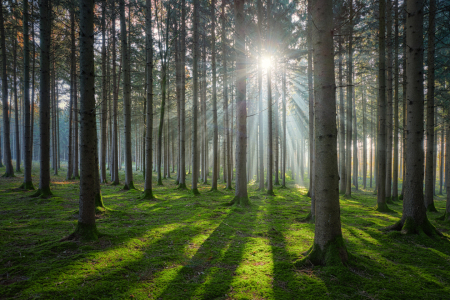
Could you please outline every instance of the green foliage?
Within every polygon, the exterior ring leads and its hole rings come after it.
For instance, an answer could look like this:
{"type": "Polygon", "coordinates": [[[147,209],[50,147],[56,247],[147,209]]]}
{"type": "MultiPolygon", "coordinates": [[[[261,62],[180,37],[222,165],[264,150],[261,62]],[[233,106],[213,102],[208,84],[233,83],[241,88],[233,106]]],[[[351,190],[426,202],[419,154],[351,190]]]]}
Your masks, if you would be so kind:
{"type": "MultiPolygon", "coordinates": [[[[33,192],[16,189],[24,178],[0,179],[0,294],[3,298],[28,299],[260,299],[445,299],[450,292],[450,223],[436,221],[436,214],[429,214],[430,223],[445,235],[432,239],[425,235],[407,235],[379,230],[401,219],[401,205],[392,205],[392,212],[382,213],[375,211],[376,199],[369,191],[352,193],[352,199],[340,198],[343,239],[349,255],[348,266],[319,266],[309,264],[302,268],[296,268],[295,264],[314,243],[314,224],[301,222],[300,218],[310,211],[310,199],[305,196],[307,189],[299,188],[288,182],[289,189],[278,189],[274,198],[256,190],[257,185],[249,185],[249,197],[252,205],[244,208],[224,205],[234,199],[234,191],[226,191],[220,181],[217,192],[208,193],[209,185],[199,184],[200,195],[196,196],[186,190],[176,190],[175,180],[167,180],[164,187],[155,187],[152,192],[158,197],[152,201],[142,201],[143,180],[142,173],[134,173],[136,190],[124,191],[108,184],[101,184],[103,200],[108,210],[96,216],[96,227],[103,235],[92,241],[58,241],[77,229],[79,181],[65,181],[64,175],[52,176],[51,190],[57,195],[50,199],[37,200],[29,197],[33,192]]],[[[436,206],[440,211],[445,209],[445,197],[436,197],[436,206]]],[[[38,182],[38,173],[36,168],[33,173],[33,181],[38,182]]],[[[125,177],[120,173],[122,183],[125,177]]]]}

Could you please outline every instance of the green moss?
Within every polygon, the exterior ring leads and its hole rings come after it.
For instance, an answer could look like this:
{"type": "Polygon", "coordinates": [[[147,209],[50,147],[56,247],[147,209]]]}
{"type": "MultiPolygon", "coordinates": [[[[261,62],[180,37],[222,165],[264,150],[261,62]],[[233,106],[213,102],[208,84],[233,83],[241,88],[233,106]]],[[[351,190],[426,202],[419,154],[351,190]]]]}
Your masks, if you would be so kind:
{"type": "Polygon", "coordinates": [[[125,184],[123,188],[123,190],[134,190],[136,189],[134,185],[133,180],[132,182],[131,180],[129,184],[125,184]]]}
{"type": "Polygon", "coordinates": [[[10,174],[11,173],[6,173],[6,172],[1,176],[4,178],[15,177],[14,173],[10,174]]]}
{"type": "Polygon", "coordinates": [[[273,193],[273,189],[268,189],[266,193],[267,195],[271,196],[275,196],[274,191],[273,193]]]}
{"type": "Polygon", "coordinates": [[[118,182],[111,182],[111,186],[115,186],[120,185],[120,182],[116,181],[118,182]]]}
{"type": "Polygon", "coordinates": [[[427,217],[425,217],[422,223],[423,224],[417,224],[413,218],[409,217],[405,219],[401,232],[405,234],[415,234],[424,235],[424,234],[431,237],[435,236],[439,236],[442,235],[429,221],[427,217]]]}
{"type": "Polygon", "coordinates": [[[310,265],[339,266],[346,265],[349,259],[346,247],[342,236],[337,237],[332,241],[328,242],[326,246],[322,249],[315,243],[306,253],[306,257],[303,258],[294,263],[295,267],[301,268],[310,265]]]}
{"type": "Polygon", "coordinates": [[[198,189],[199,188],[194,188],[196,189],[192,189],[191,192],[192,194],[196,196],[200,195],[200,193],[198,189]]]}
{"type": "Polygon", "coordinates": [[[139,198],[142,200],[154,200],[155,198],[153,194],[151,189],[147,189],[141,194],[143,195],[139,198]]]}
{"type": "Polygon", "coordinates": [[[393,210],[392,210],[388,207],[386,203],[377,203],[377,206],[375,208],[376,211],[383,212],[393,212],[393,210]]]}
{"type": "Polygon", "coordinates": [[[22,183],[22,184],[19,188],[19,189],[26,190],[35,190],[34,186],[32,182],[33,181],[28,181],[30,182],[26,182],[22,183]]]}
{"type": "Polygon", "coordinates": [[[179,183],[177,187],[178,190],[187,190],[187,187],[185,183],[179,183]]]}
{"type": "Polygon", "coordinates": [[[233,199],[228,205],[241,206],[249,206],[250,204],[250,202],[248,196],[244,197],[241,197],[235,196],[233,199]]]}
{"type": "Polygon", "coordinates": [[[301,218],[301,222],[307,222],[313,224],[315,223],[315,215],[312,214],[311,211],[309,211],[306,217],[302,219],[301,218]]]}
{"type": "Polygon", "coordinates": [[[50,189],[50,187],[47,187],[43,189],[38,189],[34,194],[29,197],[32,197],[49,198],[53,196],[53,194],[50,189]]]}
{"type": "Polygon", "coordinates": [[[394,204],[394,203],[391,197],[386,197],[385,200],[386,203],[389,204],[394,204]]]}
{"type": "Polygon", "coordinates": [[[398,197],[399,200],[403,200],[404,196],[403,193],[399,195],[401,196],[398,197]]]}
{"type": "Polygon", "coordinates": [[[450,214],[446,212],[445,214],[440,217],[436,218],[436,220],[448,222],[450,222],[450,214]]]}
{"type": "Polygon", "coordinates": [[[90,241],[94,241],[98,239],[99,234],[95,223],[93,225],[89,224],[84,224],[79,221],[78,220],[77,226],[75,230],[67,239],[68,240],[73,240],[90,241]]]}

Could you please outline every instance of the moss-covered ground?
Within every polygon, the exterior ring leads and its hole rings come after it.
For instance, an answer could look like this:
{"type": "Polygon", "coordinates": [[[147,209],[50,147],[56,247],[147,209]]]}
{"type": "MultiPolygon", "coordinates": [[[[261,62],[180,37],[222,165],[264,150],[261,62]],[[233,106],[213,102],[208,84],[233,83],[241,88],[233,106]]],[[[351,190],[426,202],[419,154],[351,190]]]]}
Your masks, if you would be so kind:
{"type": "MultiPolygon", "coordinates": [[[[250,207],[231,207],[225,205],[233,199],[234,191],[225,191],[223,183],[219,182],[219,191],[209,192],[210,186],[199,183],[200,196],[195,196],[188,191],[176,189],[175,179],[163,180],[163,187],[155,186],[153,191],[157,200],[140,200],[143,183],[142,172],[135,173],[134,183],[138,190],[124,191],[118,186],[102,184],[103,201],[108,210],[97,215],[97,227],[102,236],[95,242],[58,241],[74,231],[77,224],[79,181],[66,181],[64,168],[59,176],[53,177],[51,187],[54,197],[47,199],[31,198],[32,191],[15,190],[22,184],[22,174],[16,174],[17,178],[0,178],[0,299],[450,299],[450,225],[436,220],[443,212],[446,203],[443,196],[436,198],[436,207],[441,213],[429,213],[430,222],[444,233],[444,237],[433,239],[416,235],[405,236],[398,232],[386,233],[380,230],[396,222],[401,216],[401,202],[388,206],[394,211],[382,214],[375,210],[376,200],[372,190],[353,192],[351,199],[341,198],[341,217],[344,241],[351,256],[348,267],[328,267],[310,266],[297,270],[293,264],[313,244],[314,224],[300,222],[309,212],[310,200],[305,196],[308,191],[289,182],[288,189],[276,189],[274,198],[256,190],[257,184],[249,184],[250,207]]],[[[38,187],[38,168],[33,174],[33,184],[38,187]]]]}

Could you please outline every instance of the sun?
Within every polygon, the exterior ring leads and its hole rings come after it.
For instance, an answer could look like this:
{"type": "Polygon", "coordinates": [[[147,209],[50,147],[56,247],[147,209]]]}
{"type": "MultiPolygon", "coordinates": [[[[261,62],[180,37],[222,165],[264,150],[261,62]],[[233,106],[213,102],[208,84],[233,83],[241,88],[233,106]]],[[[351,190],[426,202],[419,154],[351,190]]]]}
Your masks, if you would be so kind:
{"type": "Polygon", "coordinates": [[[263,69],[267,69],[271,67],[272,63],[271,58],[269,57],[263,57],[261,61],[261,65],[263,69]]]}

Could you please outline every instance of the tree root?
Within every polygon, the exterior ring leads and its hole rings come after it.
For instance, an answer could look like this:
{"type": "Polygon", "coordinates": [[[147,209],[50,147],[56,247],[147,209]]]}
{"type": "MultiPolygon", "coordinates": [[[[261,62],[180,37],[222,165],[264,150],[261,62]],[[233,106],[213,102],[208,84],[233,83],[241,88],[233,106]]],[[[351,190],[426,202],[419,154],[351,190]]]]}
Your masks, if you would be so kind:
{"type": "Polygon", "coordinates": [[[392,225],[385,228],[385,231],[399,231],[403,234],[416,234],[430,236],[428,237],[442,236],[442,233],[437,230],[429,221],[426,216],[422,224],[417,224],[413,218],[408,217],[403,220],[403,219],[392,225]]]}
{"type": "Polygon", "coordinates": [[[33,183],[30,181],[28,182],[26,182],[22,183],[22,184],[19,188],[19,189],[24,190],[35,190],[33,183]]]}
{"type": "Polygon", "coordinates": [[[303,255],[307,255],[293,264],[298,268],[303,268],[309,265],[341,266],[343,265],[347,265],[349,258],[345,244],[342,236],[340,236],[331,241],[322,249],[316,244],[315,244],[303,255]]]}
{"type": "Polygon", "coordinates": [[[243,197],[237,196],[235,196],[232,201],[228,203],[228,206],[233,206],[231,205],[240,206],[249,206],[250,204],[250,202],[248,196],[243,197]]]}
{"type": "Polygon", "coordinates": [[[53,195],[49,187],[43,189],[39,189],[30,197],[33,197],[38,198],[36,197],[43,198],[49,198],[53,196],[53,195]]]}

